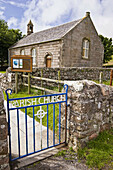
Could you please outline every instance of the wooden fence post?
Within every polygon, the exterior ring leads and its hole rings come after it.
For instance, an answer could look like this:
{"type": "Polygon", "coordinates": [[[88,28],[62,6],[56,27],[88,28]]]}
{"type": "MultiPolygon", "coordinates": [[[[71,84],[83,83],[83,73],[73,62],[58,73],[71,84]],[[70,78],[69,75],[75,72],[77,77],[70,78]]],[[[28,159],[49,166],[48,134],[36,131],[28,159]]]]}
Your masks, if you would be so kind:
{"type": "Polygon", "coordinates": [[[16,95],[18,92],[18,74],[19,73],[15,72],[15,89],[16,95]]]}
{"type": "Polygon", "coordinates": [[[111,70],[110,75],[110,86],[112,86],[112,80],[113,74],[113,70],[111,70]]]}
{"type": "MultiPolygon", "coordinates": [[[[60,69],[58,72],[58,81],[60,81],[60,69]]],[[[60,93],[60,83],[58,83],[58,90],[60,93]]]]}
{"type": "MultiPolygon", "coordinates": [[[[25,79],[23,75],[23,85],[25,83],[25,79]]],[[[24,71],[23,74],[24,75],[25,75],[24,71]]]]}
{"type": "Polygon", "coordinates": [[[100,84],[104,83],[103,82],[103,72],[100,72],[99,81],[100,84]]]}
{"type": "MultiPolygon", "coordinates": [[[[43,78],[43,69],[41,69],[41,78],[43,78]]],[[[41,80],[41,87],[43,87],[43,80],[41,80]]],[[[43,89],[42,91],[42,96],[43,94],[43,89]]]]}
{"type": "Polygon", "coordinates": [[[30,94],[30,73],[28,73],[28,94],[30,94]]]}

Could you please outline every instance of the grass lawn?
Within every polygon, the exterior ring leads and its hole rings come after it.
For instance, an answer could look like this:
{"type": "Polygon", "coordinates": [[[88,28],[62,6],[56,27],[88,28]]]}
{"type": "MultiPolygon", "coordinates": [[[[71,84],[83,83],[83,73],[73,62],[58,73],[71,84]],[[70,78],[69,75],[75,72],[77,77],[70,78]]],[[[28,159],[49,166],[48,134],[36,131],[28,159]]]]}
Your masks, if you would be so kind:
{"type": "MultiPolygon", "coordinates": [[[[106,81],[103,81],[102,84],[109,85],[110,85],[110,80],[106,81]]],[[[100,84],[99,81],[94,80],[94,82],[97,82],[95,83],[100,84]]]]}
{"type": "Polygon", "coordinates": [[[6,71],[0,71],[0,73],[6,73],[6,71]]]}
{"type": "Polygon", "coordinates": [[[90,168],[98,168],[98,170],[100,170],[104,168],[107,169],[112,170],[113,168],[113,128],[110,130],[104,131],[99,134],[99,135],[96,139],[89,142],[88,142],[86,147],[82,149],[80,148],[78,151],[78,157],[80,161],[83,160],[81,161],[85,160],[84,161],[89,167],[90,168]]]}
{"type": "Polygon", "coordinates": [[[103,66],[113,66],[113,56],[112,54],[112,59],[107,63],[103,64],[103,66]]]}

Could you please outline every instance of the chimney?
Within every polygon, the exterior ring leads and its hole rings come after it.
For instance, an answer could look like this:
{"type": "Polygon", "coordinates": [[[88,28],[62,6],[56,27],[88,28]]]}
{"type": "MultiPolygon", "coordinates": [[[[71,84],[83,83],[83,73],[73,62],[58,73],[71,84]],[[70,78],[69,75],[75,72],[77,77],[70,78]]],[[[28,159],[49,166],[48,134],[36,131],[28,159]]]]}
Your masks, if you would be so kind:
{"type": "Polygon", "coordinates": [[[29,34],[33,33],[33,22],[32,24],[31,19],[27,25],[27,35],[31,35],[29,34]]]}
{"type": "Polygon", "coordinates": [[[86,17],[90,16],[90,12],[86,12],[86,17]]]}

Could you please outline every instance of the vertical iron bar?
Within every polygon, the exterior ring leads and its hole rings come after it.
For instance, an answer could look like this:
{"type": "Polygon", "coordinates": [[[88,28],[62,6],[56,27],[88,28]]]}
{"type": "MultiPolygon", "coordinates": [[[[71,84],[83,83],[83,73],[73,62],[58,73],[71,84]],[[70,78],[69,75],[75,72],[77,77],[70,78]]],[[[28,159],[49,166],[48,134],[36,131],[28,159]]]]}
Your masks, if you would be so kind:
{"type": "Polygon", "coordinates": [[[17,109],[17,121],[18,133],[18,146],[19,158],[20,156],[20,139],[19,126],[19,109],[17,109]]]}
{"type": "Polygon", "coordinates": [[[27,129],[27,108],[25,108],[25,119],[26,131],[26,154],[28,154],[28,142],[27,129]]]}
{"type": "Polygon", "coordinates": [[[9,98],[7,93],[7,104],[8,118],[8,128],[9,142],[9,158],[11,162],[11,136],[10,123],[10,117],[9,104],[9,98]]]}
{"type": "Polygon", "coordinates": [[[47,106],[47,147],[49,147],[49,126],[48,113],[48,104],[47,106]]]}
{"type": "Polygon", "coordinates": [[[59,145],[61,141],[61,103],[59,103],[59,145]]]}
{"type": "Polygon", "coordinates": [[[66,87],[66,93],[65,97],[66,97],[65,110],[65,145],[67,141],[67,101],[68,95],[67,97],[68,89],[68,85],[63,86],[66,87]]]}
{"type": "Polygon", "coordinates": [[[33,108],[33,135],[34,147],[34,153],[35,151],[35,123],[34,110],[34,106],[33,108]]]}
{"type": "Polygon", "coordinates": [[[67,104],[65,102],[65,145],[67,141],[67,104]]]}
{"type": "Polygon", "coordinates": [[[53,104],[53,145],[55,145],[55,104],[53,104]]]}
{"type": "Polygon", "coordinates": [[[42,118],[40,118],[40,133],[41,145],[41,150],[42,148],[42,118]]]}

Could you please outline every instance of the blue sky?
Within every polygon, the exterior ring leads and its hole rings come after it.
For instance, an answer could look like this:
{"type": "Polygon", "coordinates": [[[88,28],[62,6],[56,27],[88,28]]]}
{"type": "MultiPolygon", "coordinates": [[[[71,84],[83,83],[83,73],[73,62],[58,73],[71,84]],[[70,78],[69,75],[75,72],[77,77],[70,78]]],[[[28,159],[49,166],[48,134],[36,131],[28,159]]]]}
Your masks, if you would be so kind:
{"type": "Polygon", "coordinates": [[[0,19],[4,19],[8,24],[9,28],[19,29],[24,33],[22,34],[26,34],[27,28],[27,24],[31,18],[34,25],[34,32],[35,32],[58,25],[74,20],[76,20],[84,17],[86,12],[89,11],[94,24],[96,28],[98,33],[104,35],[102,36],[112,37],[113,39],[113,0],[0,0],[0,19]]]}

